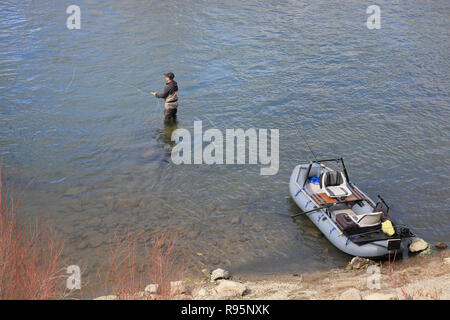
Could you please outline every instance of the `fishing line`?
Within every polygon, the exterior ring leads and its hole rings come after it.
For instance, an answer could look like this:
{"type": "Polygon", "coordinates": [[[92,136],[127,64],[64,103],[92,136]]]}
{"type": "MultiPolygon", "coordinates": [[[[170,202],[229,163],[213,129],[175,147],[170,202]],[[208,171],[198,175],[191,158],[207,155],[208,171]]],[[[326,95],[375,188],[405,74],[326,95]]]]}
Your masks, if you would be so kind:
{"type": "Polygon", "coordinates": [[[47,88],[55,92],[60,93],[66,93],[71,86],[74,81],[75,78],[76,68],[77,67],[73,66],[72,77],[69,83],[66,87],[66,88],[62,90],[53,88],[46,85],[43,85],[43,87],[47,88]]]}
{"type": "MultiPolygon", "coordinates": [[[[125,86],[132,88],[139,92],[141,95],[148,96],[154,96],[151,94],[146,92],[140,88],[134,85],[117,79],[113,77],[109,77],[109,79],[122,85],[125,86]]],[[[156,99],[156,105],[157,109],[162,109],[164,104],[162,100],[163,99],[156,99]],[[162,101],[159,101],[160,100],[162,101]]],[[[146,111],[145,114],[147,114],[146,111]]]]}
{"type": "MultiPolygon", "coordinates": [[[[148,96],[152,96],[151,94],[134,85],[120,80],[113,77],[109,77],[109,79],[120,84],[124,86],[130,87],[134,89],[140,93],[141,95],[148,96]]],[[[58,93],[66,93],[72,85],[75,79],[76,69],[74,65],[72,73],[72,77],[69,83],[64,90],[57,89],[44,85],[42,86],[58,93]]],[[[157,100],[156,105],[157,107],[162,108],[163,106],[163,102],[157,100]]]]}
{"type": "Polygon", "coordinates": [[[127,83],[120,80],[116,79],[112,77],[110,77],[110,79],[123,85],[134,88],[135,89],[140,93],[144,95],[150,96],[152,95],[148,93],[137,87],[132,84],[127,83]]]}
{"type": "Polygon", "coordinates": [[[66,88],[65,91],[69,89],[71,86],[75,78],[76,67],[74,65],[73,68],[72,78],[70,82],[66,88]]]}

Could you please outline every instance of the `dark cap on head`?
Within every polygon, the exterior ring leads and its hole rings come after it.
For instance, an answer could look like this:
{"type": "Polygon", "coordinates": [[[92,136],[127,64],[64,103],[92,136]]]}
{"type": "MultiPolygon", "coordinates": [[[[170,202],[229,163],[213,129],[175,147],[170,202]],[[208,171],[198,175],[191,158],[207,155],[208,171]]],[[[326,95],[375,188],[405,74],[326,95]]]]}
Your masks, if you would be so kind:
{"type": "Polygon", "coordinates": [[[174,73],[170,72],[163,75],[165,75],[165,76],[172,80],[172,78],[173,80],[175,76],[174,73]]]}

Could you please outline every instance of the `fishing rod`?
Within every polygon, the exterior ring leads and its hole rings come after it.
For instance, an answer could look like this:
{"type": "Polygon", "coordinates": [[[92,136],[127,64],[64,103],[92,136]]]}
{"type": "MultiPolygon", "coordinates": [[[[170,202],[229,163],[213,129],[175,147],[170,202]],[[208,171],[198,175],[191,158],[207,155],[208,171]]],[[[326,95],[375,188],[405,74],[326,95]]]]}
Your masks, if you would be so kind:
{"type": "Polygon", "coordinates": [[[292,126],[296,129],[297,133],[301,136],[315,160],[317,163],[317,158],[315,153],[314,153],[302,131],[295,125],[291,122],[291,126],[292,126]]]}
{"type": "Polygon", "coordinates": [[[303,136],[303,132],[299,129],[298,128],[296,125],[295,127],[297,131],[302,137],[305,143],[312,154],[316,162],[317,162],[317,158],[315,154],[310,146],[307,141],[304,135],[303,136]]]}

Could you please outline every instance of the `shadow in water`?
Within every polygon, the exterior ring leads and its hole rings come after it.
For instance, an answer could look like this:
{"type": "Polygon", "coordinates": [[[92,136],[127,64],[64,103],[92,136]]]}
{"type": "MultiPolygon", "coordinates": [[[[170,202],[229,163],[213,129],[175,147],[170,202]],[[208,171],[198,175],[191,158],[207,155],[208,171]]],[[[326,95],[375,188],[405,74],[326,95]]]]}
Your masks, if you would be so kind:
{"type": "MultiPolygon", "coordinates": [[[[312,221],[305,215],[300,215],[292,219],[297,228],[299,233],[295,237],[296,241],[301,241],[306,246],[317,252],[321,252],[322,253],[315,258],[320,261],[327,260],[332,260],[334,264],[341,266],[346,264],[350,256],[333,246],[312,221]]],[[[290,196],[287,200],[289,203],[288,214],[293,216],[294,215],[302,212],[302,211],[290,196]]]]}
{"type": "Polygon", "coordinates": [[[175,144],[171,139],[172,134],[178,127],[178,122],[176,121],[170,121],[168,122],[164,122],[164,126],[162,129],[158,129],[158,135],[157,140],[171,147],[172,148],[175,144]]]}
{"type": "Polygon", "coordinates": [[[171,151],[175,144],[171,139],[172,134],[175,129],[179,128],[177,122],[171,122],[169,123],[164,123],[163,128],[157,128],[153,136],[145,147],[145,150],[143,154],[144,162],[168,162],[167,158],[171,156],[171,151]]]}

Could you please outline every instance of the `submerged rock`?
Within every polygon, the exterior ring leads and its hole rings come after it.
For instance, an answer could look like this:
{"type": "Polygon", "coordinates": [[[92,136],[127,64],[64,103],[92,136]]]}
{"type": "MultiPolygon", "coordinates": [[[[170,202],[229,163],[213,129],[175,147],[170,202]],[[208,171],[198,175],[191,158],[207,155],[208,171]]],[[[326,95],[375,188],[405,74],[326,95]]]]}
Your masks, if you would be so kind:
{"type": "Polygon", "coordinates": [[[241,218],[239,217],[234,217],[231,221],[232,224],[239,224],[241,222],[241,218]]]}
{"type": "Polygon", "coordinates": [[[211,281],[215,281],[221,279],[229,279],[229,272],[223,269],[219,268],[217,269],[216,269],[212,272],[210,277],[211,281]]]}
{"type": "Polygon", "coordinates": [[[429,244],[421,238],[415,237],[412,241],[409,246],[409,251],[412,253],[420,252],[426,250],[429,246],[429,244]]]}
{"type": "Polygon", "coordinates": [[[444,250],[448,248],[446,247],[448,247],[446,243],[442,242],[437,242],[435,245],[436,248],[440,250],[444,250]]]}
{"type": "Polygon", "coordinates": [[[359,290],[355,288],[352,288],[345,291],[339,296],[338,300],[362,300],[362,298],[361,294],[359,290]]]}

